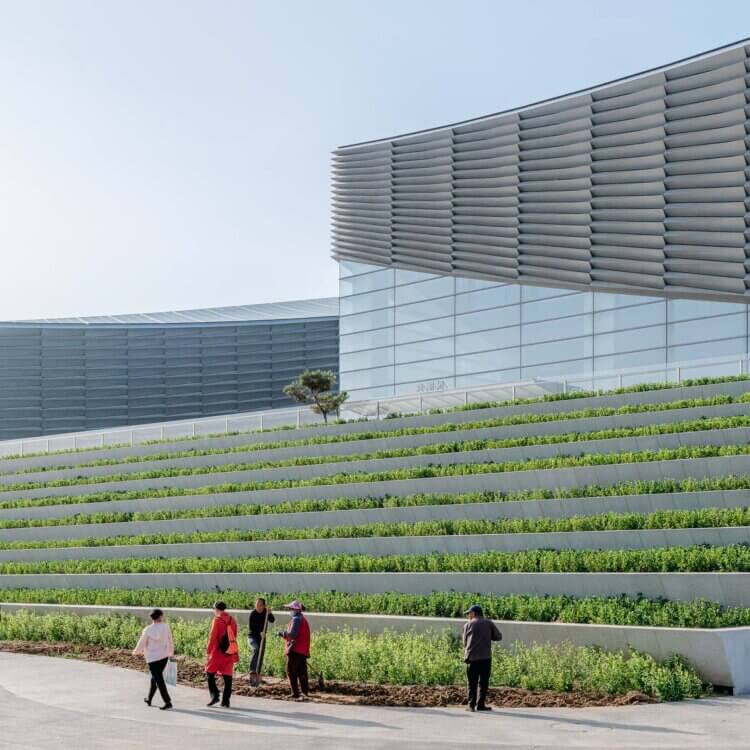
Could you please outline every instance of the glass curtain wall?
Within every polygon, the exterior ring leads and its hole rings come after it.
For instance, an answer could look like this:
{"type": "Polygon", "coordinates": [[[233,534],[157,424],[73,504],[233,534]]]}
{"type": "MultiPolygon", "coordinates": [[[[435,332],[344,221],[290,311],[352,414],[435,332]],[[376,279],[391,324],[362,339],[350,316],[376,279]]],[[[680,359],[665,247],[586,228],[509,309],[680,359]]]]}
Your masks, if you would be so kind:
{"type": "MultiPolygon", "coordinates": [[[[630,368],[660,367],[679,362],[748,354],[748,310],[746,305],[562,290],[439,276],[342,260],[340,267],[340,385],[356,400],[416,393],[423,393],[554,376],[585,376],[630,368]]],[[[660,379],[654,374],[644,380],[660,379]]]]}

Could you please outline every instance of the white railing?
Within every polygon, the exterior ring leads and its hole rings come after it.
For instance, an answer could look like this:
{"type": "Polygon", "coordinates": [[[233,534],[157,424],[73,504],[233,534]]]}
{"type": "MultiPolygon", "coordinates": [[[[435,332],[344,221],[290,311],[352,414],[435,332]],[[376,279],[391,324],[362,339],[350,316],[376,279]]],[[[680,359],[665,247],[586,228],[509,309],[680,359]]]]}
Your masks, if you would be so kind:
{"type": "MultiPolygon", "coordinates": [[[[344,420],[362,420],[379,419],[398,414],[417,414],[464,405],[488,402],[498,402],[539,397],[547,394],[594,390],[608,390],[646,382],[681,382],[687,379],[711,376],[741,375],[750,373],[749,358],[735,356],[721,359],[694,360],[644,368],[630,368],[578,376],[558,376],[462,389],[436,391],[372,400],[348,402],[341,408],[340,418],[344,420]]],[[[322,419],[307,407],[280,409],[147,424],[101,430],[95,430],[5,441],[0,442],[0,457],[99,448],[109,446],[142,444],[146,442],[297,427],[321,423],[322,419]]]]}

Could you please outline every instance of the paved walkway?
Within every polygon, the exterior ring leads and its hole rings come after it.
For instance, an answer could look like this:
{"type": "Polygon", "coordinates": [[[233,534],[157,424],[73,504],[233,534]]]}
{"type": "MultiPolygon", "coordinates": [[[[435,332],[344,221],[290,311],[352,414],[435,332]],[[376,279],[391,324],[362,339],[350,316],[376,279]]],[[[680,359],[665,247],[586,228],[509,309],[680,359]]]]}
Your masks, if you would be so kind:
{"type": "Polygon", "coordinates": [[[176,710],[163,713],[142,703],[146,677],[135,672],[89,663],[46,657],[0,653],[0,748],[45,750],[178,747],[182,750],[212,747],[275,750],[288,747],[339,750],[407,747],[411,750],[433,750],[471,746],[501,750],[557,750],[561,748],[626,750],[686,750],[719,747],[723,750],[746,750],[749,746],[750,698],[723,698],[673,704],[593,709],[527,709],[499,710],[487,715],[468,714],[459,709],[405,709],[303,704],[239,697],[233,700],[233,709],[205,708],[206,693],[182,686],[172,689],[176,710]]]}

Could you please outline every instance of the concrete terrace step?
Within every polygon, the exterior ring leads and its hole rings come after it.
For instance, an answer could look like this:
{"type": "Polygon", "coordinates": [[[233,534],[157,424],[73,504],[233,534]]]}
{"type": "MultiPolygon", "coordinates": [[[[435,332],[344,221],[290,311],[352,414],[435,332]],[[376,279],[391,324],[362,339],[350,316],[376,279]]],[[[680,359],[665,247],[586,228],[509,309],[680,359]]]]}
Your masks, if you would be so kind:
{"type": "Polygon", "coordinates": [[[750,573],[432,573],[296,573],[168,573],[94,574],[18,574],[0,575],[0,589],[27,588],[109,589],[180,588],[189,591],[218,592],[230,590],[252,593],[259,592],[290,593],[324,591],[337,591],[347,593],[385,593],[389,592],[422,594],[453,591],[489,594],[568,595],[578,597],[627,595],[686,602],[703,599],[727,606],[750,607],[750,573]]]}
{"type": "Polygon", "coordinates": [[[299,481],[345,474],[351,474],[408,469],[416,467],[490,463],[590,454],[620,453],[680,448],[686,446],[723,445],[742,445],[750,442],[750,428],[731,428],[718,430],[695,431],[659,435],[504,448],[339,462],[239,471],[215,472],[183,476],[135,480],[126,479],[117,481],[22,490],[8,490],[0,492],[0,502],[16,499],[31,499],[95,494],[109,491],[135,492],[168,488],[195,489],[233,483],[276,481],[299,481]]]}
{"type": "MultiPolygon", "coordinates": [[[[704,680],[716,686],[731,687],[736,695],[750,692],[750,628],[697,629],[619,625],[495,620],[503,635],[502,645],[545,643],[559,644],[570,643],[580,646],[596,646],[611,651],[628,651],[634,649],[647,652],[661,662],[678,653],[690,661],[704,680]]],[[[315,612],[306,614],[314,633],[320,629],[339,629],[346,628],[378,634],[387,629],[399,632],[419,632],[449,630],[459,635],[465,621],[455,618],[419,617],[315,612]]],[[[38,614],[74,614],[78,616],[107,615],[132,616],[149,623],[150,607],[0,603],[0,615],[26,611],[38,614]]],[[[164,608],[167,618],[193,622],[205,622],[209,616],[205,609],[164,608]]],[[[247,611],[230,610],[242,629],[246,629],[247,611]]],[[[276,613],[278,626],[283,626],[289,616],[284,612],[276,613]]]]}
{"type": "Polygon", "coordinates": [[[709,458],[699,458],[579,467],[394,480],[294,487],[289,488],[109,501],[0,509],[0,520],[69,518],[80,514],[119,512],[147,512],[161,510],[194,509],[234,504],[270,504],[309,499],[403,496],[421,493],[460,493],[480,491],[513,491],[539,489],[571,488],[594,484],[606,486],[621,482],[638,480],[657,481],[668,477],[676,479],[715,477],[750,473],[750,455],[709,458]]]}
{"type": "Polygon", "coordinates": [[[689,547],[695,545],[721,546],[750,543],[750,526],[737,527],[656,529],[650,530],[580,531],[523,533],[334,538],[240,542],[178,543],[135,545],[49,548],[14,550],[0,550],[0,562],[21,562],[169,558],[245,558],[271,556],[297,556],[339,554],[358,554],[371,556],[449,554],[468,554],[488,551],[511,552],[542,549],[557,550],[639,550],[664,547],[689,547]]]}
{"type": "Polygon", "coordinates": [[[82,450],[80,451],[0,460],[0,472],[12,472],[50,466],[73,466],[78,462],[87,462],[100,458],[123,458],[129,456],[145,456],[193,448],[222,448],[254,444],[261,448],[263,444],[283,440],[297,440],[315,436],[353,433],[369,430],[393,430],[405,427],[438,425],[448,423],[461,424],[496,416],[507,416],[519,414],[543,414],[574,411],[590,408],[617,407],[628,404],[663,403],[685,399],[708,398],[720,394],[738,396],[750,391],[750,380],[689,386],[534,403],[418,416],[295,429],[248,433],[232,436],[222,436],[176,440],[153,444],[82,450]]]}
{"type": "MultiPolygon", "coordinates": [[[[660,411],[503,426],[359,440],[325,444],[318,444],[187,457],[122,463],[90,467],[76,467],[64,469],[0,475],[0,493],[3,485],[31,482],[47,482],[56,480],[128,474],[172,468],[195,468],[230,464],[285,460],[301,457],[340,456],[482,439],[511,439],[532,436],[549,436],[570,433],[583,433],[609,429],[635,427],[750,414],[750,402],[744,403],[674,409],[660,411]]],[[[532,447],[519,449],[527,452],[532,447]]]]}
{"type": "Polygon", "coordinates": [[[580,498],[394,507],[355,510],[323,511],[152,521],[134,521],[110,523],[36,527],[0,530],[0,542],[84,539],[147,534],[189,533],[199,531],[215,532],[239,529],[308,528],[324,526],[332,527],[382,522],[388,523],[399,522],[411,523],[434,520],[483,520],[537,518],[563,518],[609,512],[616,513],[650,513],[662,510],[690,510],[704,508],[750,508],[750,490],[721,490],[580,498]]]}

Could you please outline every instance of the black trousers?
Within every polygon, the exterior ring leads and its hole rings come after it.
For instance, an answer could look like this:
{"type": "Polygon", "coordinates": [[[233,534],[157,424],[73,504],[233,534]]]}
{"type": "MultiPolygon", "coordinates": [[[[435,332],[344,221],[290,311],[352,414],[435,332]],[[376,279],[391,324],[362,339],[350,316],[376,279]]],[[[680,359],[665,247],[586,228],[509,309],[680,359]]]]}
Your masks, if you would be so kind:
{"type": "Polygon", "coordinates": [[[468,662],[467,667],[468,691],[468,703],[470,707],[485,706],[489,683],[492,663],[491,659],[487,659],[468,662]]]}
{"type": "MultiPolygon", "coordinates": [[[[233,679],[231,675],[223,675],[223,692],[221,702],[223,706],[228,706],[232,692],[232,685],[233,679]]],[[[212,697],[220,695],[217,684],[215,673],[206,673],[209,691],[212,697]]]]}
{"type": "Polygon", "coordinates": [[[302,692],[306,697],[309,691],[307,661],[307,657],[296,652],[290,651],[286,657],[286,669],[293,695],[295,698],[300,697],[300,687],[302,692]]]}
{"type": "Polygon", "coordinates": [[[149,662],[148,665],[150,671],[151,677],[150,687],[147,701],[151,702],[158,689],[162,699],[165,704],[171,704],[171,699],[164,680],[163,674],[168,662],[168,657],[154,662],[149,662]]]}

